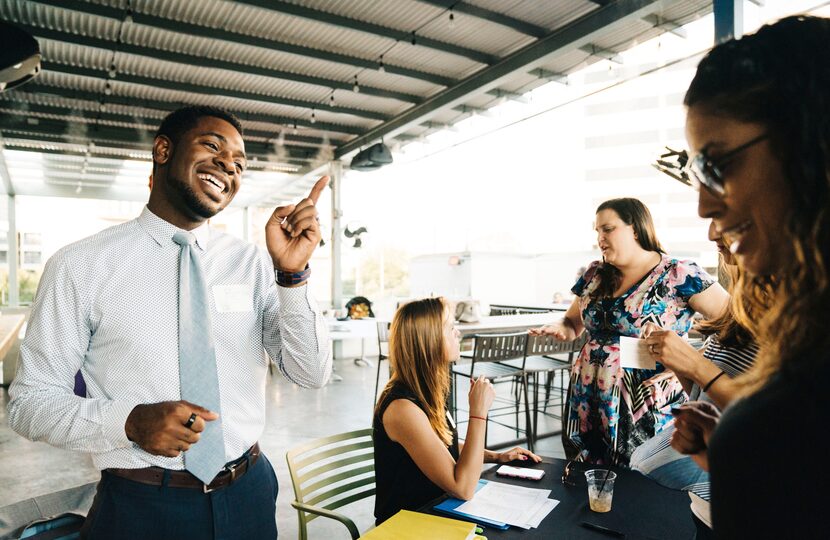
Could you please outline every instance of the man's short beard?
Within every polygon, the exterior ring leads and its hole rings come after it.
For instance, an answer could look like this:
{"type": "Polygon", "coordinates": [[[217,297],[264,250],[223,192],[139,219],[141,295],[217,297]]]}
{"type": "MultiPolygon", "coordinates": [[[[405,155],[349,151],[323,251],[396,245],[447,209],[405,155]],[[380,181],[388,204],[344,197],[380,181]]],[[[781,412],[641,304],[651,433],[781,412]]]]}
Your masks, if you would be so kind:
{"type": "Polygon", "coordinates": [[[215,216],[222,209],[215,210],[201,202],[192,187],[185,183],[174,177],[170,177],[168,185],[177,191],[181,200],[191,212],[205,219],[209,219],[215,216]]]}

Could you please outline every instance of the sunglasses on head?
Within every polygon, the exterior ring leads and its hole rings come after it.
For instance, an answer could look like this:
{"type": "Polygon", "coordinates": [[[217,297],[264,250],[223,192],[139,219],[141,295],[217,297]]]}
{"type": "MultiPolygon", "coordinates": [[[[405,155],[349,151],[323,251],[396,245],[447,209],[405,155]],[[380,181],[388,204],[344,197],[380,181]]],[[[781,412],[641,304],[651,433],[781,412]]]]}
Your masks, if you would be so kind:
{"type": "Polygon", "coordinates": [[[736,157],[742,152],[768,137],[766,133],[760,135],[716,158],[708,157],[706,149],[688,160],[683,171],[693,187],[698,190],[702,186],[718,196],[723,196],[725,192],[724,187],[724,174],[723,169],[736,157]]]}

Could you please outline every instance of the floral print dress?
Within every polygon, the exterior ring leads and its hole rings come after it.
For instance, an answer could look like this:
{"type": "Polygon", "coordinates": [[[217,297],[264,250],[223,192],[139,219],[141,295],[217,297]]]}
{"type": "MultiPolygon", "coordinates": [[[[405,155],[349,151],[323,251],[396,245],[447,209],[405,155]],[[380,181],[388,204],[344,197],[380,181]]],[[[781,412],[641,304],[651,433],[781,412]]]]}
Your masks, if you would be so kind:
{"type": "Polygon", "coordinates": [[[597,270],[601,263],[597,261],[591,264],[572,289],[579,303],[582,319],[589,337],[572,368],[563,433],[565,450],[571,457],[580,453],[585,461],[593,463],[627,465],[634,449],[661,431],[671,419],[670,408],[685,401],[683,389],[675,376],[654,377],[666,370],[659,362],[656,370],[620,368],[620,336],[639,337],[642,326],[647,322],[652,322],[665,329],[670,329],[684,337],[690,329],[694,312],[688,304],[691,297],[707,289],[715,281],[696,263],[663,256],[660,262],[639,282],[617,298],[590,298],[600,281],[597,270]]]}

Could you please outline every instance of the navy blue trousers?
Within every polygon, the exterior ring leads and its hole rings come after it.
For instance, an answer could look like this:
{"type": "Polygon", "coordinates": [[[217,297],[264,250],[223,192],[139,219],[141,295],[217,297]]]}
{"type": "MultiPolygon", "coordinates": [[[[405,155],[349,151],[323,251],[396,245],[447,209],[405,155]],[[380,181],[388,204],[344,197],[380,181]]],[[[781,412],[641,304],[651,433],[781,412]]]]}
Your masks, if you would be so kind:
{"type": "Polygon", "coordinates": [[[123,540],[271,540],[277,539],[276,518],[277,479],[273,467],[262,453],[254,466],[229,486],[206,494],[198,489],[147,485],[103,472],[92,507],[81,532],[81,538],[92,540],[114,539],[123,540]]]}

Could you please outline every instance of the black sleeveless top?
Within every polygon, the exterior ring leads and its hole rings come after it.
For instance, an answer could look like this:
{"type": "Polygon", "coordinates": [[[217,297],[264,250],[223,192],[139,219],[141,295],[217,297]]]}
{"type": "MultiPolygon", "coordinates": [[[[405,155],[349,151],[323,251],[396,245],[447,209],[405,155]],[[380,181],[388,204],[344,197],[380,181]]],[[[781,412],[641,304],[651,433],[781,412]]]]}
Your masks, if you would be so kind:
{"type": "MultiPolygon", "coordinates": [[[[416,510],[432,500],[444,494],[443,490],[428,479],[405,450],[403,446],[389,439],[381,420],[390,403],[397,399],[408,399],[424,410],[423,406],[409,390],[400,385],[395,385],[383,399],[373,419],[373,433],[376,486],[375,511],[376,525],[391,517],[401,509],[416,510]]],[[[448,414],[447,421],[453,435],[452,444],[447,447],[454,459],[458,461],[458,437],[454,424],[448,414]]]]}

